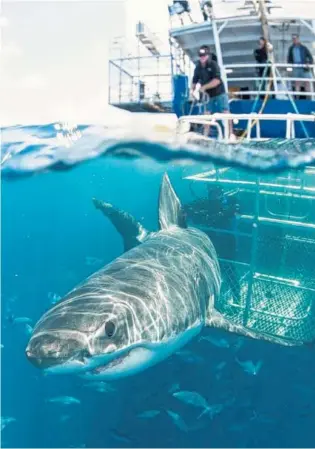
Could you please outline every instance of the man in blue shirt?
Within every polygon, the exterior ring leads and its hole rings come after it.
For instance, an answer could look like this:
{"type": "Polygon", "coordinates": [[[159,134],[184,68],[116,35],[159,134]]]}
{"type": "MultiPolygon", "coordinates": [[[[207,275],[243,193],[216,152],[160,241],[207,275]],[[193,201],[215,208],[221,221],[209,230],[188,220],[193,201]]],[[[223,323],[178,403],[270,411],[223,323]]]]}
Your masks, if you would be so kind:
{"type": "MultiPolygon", "coordinates": [[[[287,60],[288,64],[303,64],[307,67],[294,67],[292,73],[292,78],[301,78],[308,79],[312,78],[312,70],[306,65],[313,64],[313,57],[311,53],[307,47],[300,42],[299,35],[292,35],[292,44],[289,49],[288,54],[287,60]]],[[[303,84],[306,92],[311,91],[311,81],[295,81],[295,91],[300,92],[301,87],[303,84]]],[[[299,95],[297,98],[299,99],[299,95]]]]}

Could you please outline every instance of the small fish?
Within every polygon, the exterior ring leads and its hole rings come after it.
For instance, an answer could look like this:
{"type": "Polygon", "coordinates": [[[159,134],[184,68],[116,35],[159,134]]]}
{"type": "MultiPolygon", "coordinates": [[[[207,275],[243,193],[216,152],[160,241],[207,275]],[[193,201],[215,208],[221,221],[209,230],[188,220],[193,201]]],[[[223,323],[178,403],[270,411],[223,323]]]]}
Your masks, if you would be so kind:
{"type": "Polygon", "coordinates": [[[0,348],[3,349],[4,347],[4,345],[2,344],[0,344],[0,348]]]}
{"type": "Polygon", "coordinates": [[[16,421],[16,418],[12,417],[2,417],[2,415],[0,419],[1,427],[1,431],[9,424],[16,421]]]}
{"type": "Polygon", "coordinates": [[[227,365],[227,362],[222,362],[218,364],[215,368],[216,372],[215,376],[217,380],[220,380],[222,377],[222,372],[223,368],[227,365]]]}
{"type": "Polygon", "coordinates": [[[218,339],[210,336],[201,336],[199,340],[200,341],[205,340],[211,343],[215,346],[221,348],[229,348],[230,346],[229,342],[226,340],[222,338],[218,339]]]}
{"type": "Polygon", "coordinates": [[[176,355],[180,357],[184,362],[194,364],[200,364],[204,362],[204,359],[201,357],[197,355],[192,353],[193,352],[186,350],[182,350],[184,351],[180,351],[176,352],[176,355]]]}
{"type": "Polygon", "coordinates": [[[32,323],[32,320],[30,318],[26,317],[15,317],[13,320],[13,324],[23,323],[22,324],[32,323]]]}
{"type": "Polygon", "coordinates": [[[115,439],[118,441],[128,444],[130,444],[131,443],[131,439],[126,435],[122,434],[124,433],[119,432],[115,429],[111,429],[110,431],[110,435],[115,439]]]}
{"type": "Polygon", "coordinates": [[[254,410],[253,409],[253,414],[250,418],[251,421],[255,421],[266,424],[271,424],[275,421],[269,418],[265,415],[258,413],[254,410]]]}
{"type": "Polygon", "coordinates": [[[108,383],[100,381],[98,382],[90,382],[83,385],[83,387],[89,388],[101,393],[112,393],[116,391],[116,390],[113,386],[108,383]]]}
{"type": "Polygon", "coordinates": [[[181,430],[185,432],[189,431],[188,430],[187,426],[182,417],[178,414],[170,410],[168,410],[166,411],[176,426],[181,430]]]}
{"type": "Polygon", "coordinates": [[[243,368],[244,372],[245,372],[251,375],[255,375],[256,376],[260,370],[263,364],[263,363],[261,360],[256,363],[255,363],[252,361],[239,361],[236,357],[236,362],[243,368]]]}
{"type": "Polygon", "coordinates": [[[215,366],[216,371],[221,371],[227,364],[227,362],[223,362],[225,361],[222,362],[215,366]]]}
{"type": "Polygon", "coordinates": [[[14,315],[12,311],[10,310],[9,309],[6,313],[5,320],[11,325],[15,324],[14,323],[15,316],[14,315]]]}
{"type": "Polygon", "coordinates": [[[60,422],[64,422],[68,421],[71,417],[70,415],[61,415],[60,418],[60,422]]]}
{"type": "Polygon", "coordinates": [[[80,404],[80,400],[76,398],[69,396],[58,396],[60,397],[56,397],[48,399],[48,402],[53,403],[59,403],[64,405],[79,404],[80,404]]]}
{"type": "Polygon", "coordinates": [[[160,411],[158,410],[149,410],[144,412],[143,412],[137,415],[138,418],[149,419],[149,418],[153,418],[159,415],[160,413],[160,411]]]}
{"type": "Polygon", "coordinates": [[[11,303],[11,304],[15,302],[18,297],[16,296],[11,296],[13,297],[9,297],[6,302],[11,303]]]}
{"type": "Polygon", "coordinates": [[[198,420],[204,415],[208,413],[211,419],[217,414],[222,411],[223,407],[221,404],[209,406],[209,405],[205,398],[196,392],[184,391],[174,392],[173,396],[177,398],[183,402],[193,406],[202,408],[205,410],[198,416],[198,420]]]}
{"type": "Polygon", "coordinates": [[[194,406],[199,407],[206,408],[208,405],[206,400],[199,393],[192,391],[179,391],[174,393],[173,392],[173,396],[186,403],[194,406]]]}
{"type": "Polygon", "coordinates": [[[60,301],[61,297],[61,296],[55,293],[51,292],[48,293],[48,298],[51,304],[53,305],[60,301]]]}
{"type": "Polygon", "coordinates": [[[28,324],[27,325],[26,323],[25,328],[26,335],[31,335],[33,331],[33,327],[28,324]]]}
{"type": "Polygon", "coordinates": [[[242,337],[238,337],[234,345],[233,344],[236,353],[237,352],[238,352],[240,348],[244,345],[245,341],[246,340],[242,337]]]}
{"type": "Polygon", "coordinates": [[[172,384],[168,391],[168,393],[172,394],[180,389],[180,385],[179,383],[176,383],[172,384]]]}
{"type": "Polygon", "coordinates": [[[234,424],[228,428],[229,431],[234,432],[241,432],[245,430],[248,426],[248,424],[234,424]]]}
{"type": "Polygon", "coordinates": [[[85,264],[89,266],[93,266],[102,264],[103,262],[103,260],[95,257],[86,257],[85,260],[85,264]]]}

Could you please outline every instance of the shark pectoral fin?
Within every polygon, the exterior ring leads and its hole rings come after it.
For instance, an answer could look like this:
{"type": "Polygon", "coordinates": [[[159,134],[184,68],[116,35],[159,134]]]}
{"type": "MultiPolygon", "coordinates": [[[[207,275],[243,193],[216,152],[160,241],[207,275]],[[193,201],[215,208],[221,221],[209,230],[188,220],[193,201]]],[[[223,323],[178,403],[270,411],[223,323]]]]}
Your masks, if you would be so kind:
{"type": "Polygon", "coordinates": [[[246,327],[239,324],[234,323],[230,320],[224,317],[223,315],[213,308],[211,312],[206,320],[206,325],[210,327],[214,327],[223,329],[230,332],[238,334],[255,339],[269,341],[269,342],[286,346],[300,346],[304,344],[302,341],[291,341],[283,337],[283,338],[272,335],[266,334],[262,332],[251,330],[246,327]]]}
{"type": "Polygon", "coordinates": [[[124,246],[124,250],[127,251],[141,243],[145,238],[148,234],[148,230],[147,232],[140,223],[136,221],[134,217],[126,212],[118,209],[109,203],[104,202],[93,198],[92,200],[96,209],[98,209],[109,219],[116,229],[121,235],[123,239],[124,246]]]}
{"type": "Polygon", "coordinates": [[[162,182],[160,190],[159,201],[159,219],[160,229],[163,230],[175,225],[183,228],[187,228],[185,216],[180,202],[173,188],[168,176],[165,172],[162,182]]]}

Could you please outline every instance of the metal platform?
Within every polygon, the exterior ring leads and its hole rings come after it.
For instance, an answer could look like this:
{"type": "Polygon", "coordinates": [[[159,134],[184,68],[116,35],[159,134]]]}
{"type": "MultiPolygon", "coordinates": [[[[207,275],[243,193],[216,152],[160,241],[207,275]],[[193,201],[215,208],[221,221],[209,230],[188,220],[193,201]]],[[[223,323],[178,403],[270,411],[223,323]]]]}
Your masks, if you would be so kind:
{"type": "MultiPolygon", "coordinates": [[[[218,43],[221,47],[223,65],[238,64],[254,62],[253,52],[257,45],[259,37],[264,34],[260,10],[252,6],[246,10],[242,10],[242,1],[227,4],[225,10],[221,1],[216,8],[216,4],[214,0],[213,15],[210,21],[203,21],[202,17],[196,6],[197,2],[191,1],[192,7],[195,6],[192,16],[194,23],[190,23],[187,19],[186,24],[178,26],[175,21],[171,27],[170,35],[195,63],[198,58],[198,49],[201,44],[209,45],[214,51],[218,53],[218,43]]],[[[291,35],[295,33],[299,34],[303,43],[312,48],[315,30],[311,15],[305,10],[301,9],[299,18],[285,12],[287,7],[283,2],[284,9],[267,11],[269,38],[274,48],[275,60],[279,62],[286,62],[288,48],[291,44],[291,35]]]]}
{"type": "Polygon", "coordinates": [[[167,101],[163,102],[157,102],[159,103],[154,102],[144,101],[132,101],[130,102],[112,102],[111,105],[124,110],[132,112],[162,113],[172,113],[172,103],[167,101]]]}

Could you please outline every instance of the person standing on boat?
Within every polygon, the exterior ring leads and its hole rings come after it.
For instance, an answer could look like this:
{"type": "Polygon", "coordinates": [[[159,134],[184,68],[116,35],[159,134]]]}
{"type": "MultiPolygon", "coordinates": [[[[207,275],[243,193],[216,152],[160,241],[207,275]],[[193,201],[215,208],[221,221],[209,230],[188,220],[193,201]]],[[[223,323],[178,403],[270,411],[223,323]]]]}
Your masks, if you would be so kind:
{"type": "MultiPolygon", "coordinates": [[[[197,85],[199,82],[200,86],[199,93],[208,95],[203,95],[206,110],[206,114],[223,113],[230,113],[229,107],[228,96],[226,92],[224,84],[221,78],[219,65],[210,57],[210,50],[208,46],[202,45],[199,50],[199,60],[195,68],[190,92],[192,97],[193,97],[197,85]]],[[[208,137],[209,131],[209,126],[205,126],[204,134],[208,137]]],[[[230,134],[234,137],[233,133],[232,122],[229,122],[230,134]]]]}
{"type": "Polygon", "coordinates": [[[205,21],[212,20],[213,14],[213,5],[211,0],[201,0],[200,3],[200,5],[202,12],[204,20],[205,21]]]}
{"type": "MultiPolygon", "coordinates": [[[[312,79],[312,74],[311,69],[306,65],[314,63],[313,57],[310,51],[306,46],[302,44],[300,40],[299,35],[295,34],[292,37],[292,44],[289,49],[287,59],[288,64],[303,64],[307,67],[294,67],[292,74],[293,78],[312,79]]],[[[311,90],[311,82],[295,81],[295,91],[300,93],[301,86],[304,85],[305,91],[310,92],[311,90]]],[[[299,96],[296,97],[299,98],[299,96]]]]}
{"type": "MultiPolygon", "coordinates": [[[[254,50],[254,55],[255,59],[258,64],[267,64],[269,59],[269,54],[268,56],[269,51],[272,51],[272,46],[267,41],[264,37],[260,37],[259,42],[259,48],[254,50]]],[[[257,74],[260,78],[266,78],[270,77],[271,72],[270,67],[264,66],[260,66],[256,68],[257,74]]],[[[266,91],[267,83],[263,80],[259,79],[259,85],[260,91],[266,91]]],[[[266,95],[261,95],[260,98],[263,99],[266,95]]]]}

